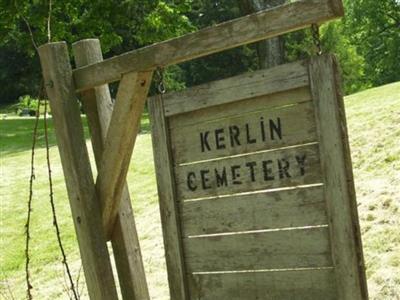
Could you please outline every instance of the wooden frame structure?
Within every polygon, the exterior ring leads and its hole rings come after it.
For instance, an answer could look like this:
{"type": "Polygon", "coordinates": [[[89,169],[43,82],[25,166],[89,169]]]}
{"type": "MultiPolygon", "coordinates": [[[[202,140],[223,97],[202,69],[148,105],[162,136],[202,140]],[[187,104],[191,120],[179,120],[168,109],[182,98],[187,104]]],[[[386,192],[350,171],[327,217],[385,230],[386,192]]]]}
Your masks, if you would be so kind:
{"type": "MultiPolygon", "coordinates": [[[[71,66],[67,46],[64,42],[45,44],[39,48],[39,52],[46,89],[49,99],[73,217],[90,298],[109,300],[118,299],[116,287],[106,242],[111,240],[121,288],[121,293],[124,299],[149,299],[137,235],[127,186],[125,181],[128,168],[153,72],[156,68],[178,63],[307,27],[314,23],[319,23],[343,16],[343,8],[341,0],[300,0],[292,3],[244,17],[174,39],[140,49],[103,61],[98,40],[84,40],[77,43],[73,47],[77,68],[73,70],[71,66]],[[81,93],[82,103],[87,113],[98,173],[97,180],[94,179],[85,142],[77,97],[77,93],[81,93]],[[112,106],[107,83],[120,80],[116,103],[112,106]]],[[[173,295],[183,295],[183,291],[172,291],[173,295]]]]}

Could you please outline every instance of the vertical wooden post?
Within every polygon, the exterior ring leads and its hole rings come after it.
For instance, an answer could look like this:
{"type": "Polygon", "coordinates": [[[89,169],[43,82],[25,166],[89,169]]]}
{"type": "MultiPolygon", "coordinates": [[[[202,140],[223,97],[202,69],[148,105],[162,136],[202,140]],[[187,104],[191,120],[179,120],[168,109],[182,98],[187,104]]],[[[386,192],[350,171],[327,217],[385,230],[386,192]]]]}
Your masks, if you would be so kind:
{"type": "Polygon", "coordinates": [[[158,97],[149,99],[149,112],[151,121],[153,150],[154,154],[160,208],[163,233],[168,276],[171,300],[184,300],[189,299],[187,292],[186,272],[184,264],[183,254],[181,233],[179,229],[180,225],[175,194],[175,181],[172,166],[173,166],[172,157],[169,144],[170,144],[168,129],[166,124],[163,102],[158,97]]]}
{"type": "Polygon", "coordinates": [[[366,282],[360,232],[358,222],[357,206],[356,202],[347,133],[343,101],[340,89],[340,83],[337,77],[336,65],[332,55],[325,55],[318,57],[312,58],[310,64],[310,73],[311,90],[316,110],[316,120],[320,143],[321,161],[324,177],[324,187],[328,210],[328,214],[334,265],[339,291],[339,298],[345,300],[355,300],[368,299],[368,294],[366,282]]]}
{"type": "MultiPolygon", "coordinates": [[[[125,183],[119,211],[111,237],[115,260],[119,278],[123,299],[140,300],[144,300],[149,299],[149,295],[145,275],[140,248],[138,237],[127,184],[125,183]]],[[[92,144],[98,169],[100,166],[109,124],[111,119],[113,105],[112,104],[108,85],[103,85],[82,93],[83,106],[87,116],[92,139],[92,144]]],[[[99,39],[86,39],[73,44],[73,50],[77,67],[95,63],[103,60],[99,39]]]]}
{"type": "Polygon", "coordinates": [[[118,299],[105,237],[102,226],[100,204],[96,196],[95,187],[88,154],[85,142],[79,107],[76,97],[67,47],[65,42],[45,44],[39,48],[39,52],[46,89],[50,102],[55,130],[71,208],[85,275],[88,291],[91,299],[102,300],[109,300],[118,299]]]}

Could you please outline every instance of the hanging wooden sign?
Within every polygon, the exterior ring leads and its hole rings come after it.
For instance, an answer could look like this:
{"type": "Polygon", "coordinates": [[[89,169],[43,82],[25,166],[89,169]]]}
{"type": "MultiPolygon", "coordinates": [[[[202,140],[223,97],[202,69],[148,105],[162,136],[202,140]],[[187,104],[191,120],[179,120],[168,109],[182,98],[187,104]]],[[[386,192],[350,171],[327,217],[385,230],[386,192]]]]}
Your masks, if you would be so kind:
{"type": "Polygon", "coordinates": [[[180,93],[174,93],[150,100],[149,106],[152,125],[152,134],[169,281],[172,299],[367,299],[367,292],[350,157],[347,138],[345,117],[336,64],[332,55],[318,57],[199,86],[180,93]]]}

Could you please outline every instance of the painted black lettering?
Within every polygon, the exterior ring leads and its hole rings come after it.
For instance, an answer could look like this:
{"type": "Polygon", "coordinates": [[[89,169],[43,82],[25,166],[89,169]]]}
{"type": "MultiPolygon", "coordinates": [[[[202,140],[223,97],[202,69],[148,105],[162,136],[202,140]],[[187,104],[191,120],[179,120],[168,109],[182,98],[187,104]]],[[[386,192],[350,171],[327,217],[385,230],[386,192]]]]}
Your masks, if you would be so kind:
{"type": "Polygon", "coordinates": [[[305,166],[306,154],[302,155],[304,156],[297,156],[297,155],[295,156],[300,170],[300,175],[303,176],[305,175],[305,166]]]}
{"type": "Polygon", "coordinates": [[[250,136],[250,130],[249,125],[247,122],[245,126],[246,128],[246,134],[247,140],[247,144],[252,144],[256,143],[256,139],[254,137],[253,140],[250,136]]]}
{"type": "Polygon", "coordinates": [[[238,127],[235,125],[231,126],[229,126],[230,140],[231,147],[235,147],[235,142],[237,146],[239,146],[241,145],[239,139],[240,132],[239,127],[238,127]]]}
{"type": "Polygon", "coordinates": [[[255,167],[257,163],[253,161],[254,162],[250,162],[246,163],[246,166],[249,168],[251,180],[253,182],[255,182],[255,172],[254,167],[255,167]]]}
{"type": "Polygon", "coordinates": [[[224,143],[225,139],[224,134],[223,136],[224,130],[225,129],[216,129],[215,132],[216,148],[219,149],[225,149],[226,147],[224,143]]]}
{"type": "Polygon", "coordinates": [[[209,182],[209,178],[206,176],[209,174],[209,170],[200,170],[200,172],[202,183],[202,187],[204,190],[209,189],[212,187],[207,183],[209,182]]]}
{"type": "Polygon", "coordinates": [[[201,147],[202,152],[208,151],[212,150],[211,149],[209,145],[208,140],[209,131],[207,131],[203,133],[203,132],[200,133],[201,147]]]}
{"type": "Polygon", "coordinates": [[[196,176],[194,172],[189,172],[187,176],[187,185],[189,189],[189,190],[194,191],[197,189],[197,185],[195,184],[196,176]]]}
{"type": "Polygon", "coordinates": [[[239,177],[240,179],[240,175],[239,171],[241,167],[240,165],[233,165],[232,167],[231,165],[232,182],[232,183],[237,185],[238,184],[242,184],[242,181],[238,180],[239,177]]]}
{"type": "Polygon", "coordinates": [[[290,166],[289,162],[285,159],[278,159],[278,161],[279,175],[280,179],[284,179],[285,177],[290,178],[291,178],[290,174],[289,174],[288,170],[290,166]]]}
{"type": "Polygon", "coordinates": [[[262,116],[260,119],[260,123],[261,133],[262,141],[265,142],[266,140],[265,126],[264,122],[264,118],[262,116]]]}
{"type": "Polygon", "coordinates": [[[217,169],[215,169],[216,182],[217,186],[217,187],[226,186],[228,185],[226,169],[225,166],[222,170],[222,174],[219,173],[217,169]]]}
{"type": "Polygon", "coordinates": [[[273,120],[269,120],[270,130],[270,134],[271,140],[274,140],[275,138],[275,132],[279,139],[282,139],[282,133],[281,120],[278,116],[277,120],[277,124],[275,124],[273,120]]]}
{"type": "Polygon", "coordinates": [[[265,181],[269,181],[274,180],[274,176],[272,174],[272,169],[268,167],[272,164],[272,160],[262,161],[263,166],[264,178],[265,181]]]}

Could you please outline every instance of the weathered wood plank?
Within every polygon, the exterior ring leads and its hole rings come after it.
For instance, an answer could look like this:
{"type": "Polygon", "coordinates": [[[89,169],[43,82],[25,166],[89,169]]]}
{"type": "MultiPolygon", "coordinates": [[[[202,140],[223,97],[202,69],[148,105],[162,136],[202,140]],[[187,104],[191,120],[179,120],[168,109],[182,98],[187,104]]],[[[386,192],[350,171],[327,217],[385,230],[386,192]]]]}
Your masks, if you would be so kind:
{"type": "Polygon", "coordinates": [[[193,299],[204,300],[261,300],[328,300],[335,300],[339,299],[336,292],[335,276],[332,269],[313,269],[311,270],[305,270],[266,272],[233,273],[213,274],[198,274],[192,275],[190,289],[193,299]]]}
{"type": "Polygon", "coordinates": [[[285,190],[219,198],[210,199],[195,201],[186,201],[181,204],[181,215],[183,236],[254,230],[297,227],[328,224],[326,213],[326,204],[323,195],[323,186],[313,186],[311,187],[302,188],[291,190],[285,190]]]}
{"type": "Polygon", "coordinates": [[[177,191],[179,200],[191,199],[259,190],[308,184],[320,183],[322,179],[320,170],[318,145],[314,144],[300,147],[290,148],[258,153],[242,156],[233,157],[175,167],[177,191]]]}
{"type": "Polygon", "coordinates": [[[261,269],[282,269],[316,267],[332,267],[332,260],[329,239],[329,231],[327,227],[313,227],[315,228],[296,229],[248,233],[237,233],[225,235],[210,235],[192,238],[184,238],[184,249],[187,272],[239,271],[261,269]]]}
{"type": "Polygon", "coordinates": [[[313,58],[310,63],[310,77],[313,96],[316,108],[316,118],[318,126],[321,154],[321,164],[324,176],[325,195],[328,206],[328,217],[330,221],[331,235],[335,267],[340,299],[368,299],[360,239],[355,199],[353,181],[351,173],[351,163],[349,159],[349,153],[344,116],[344,112],[340,114],[342,98],[332,55],[326,55],[321,57],[313,58]]]}
{"type": "Polygon", "coordinates": [[[171,299],[178,300],[190,299],[187,293],[187,285],[185,273],[179,216],[179,212],[176,201],[175,182],[173,171],[173,167],[172,156],[170,152],[170,143],[167,123],[163,113],[164,111],[162,99],[153,98],[148,103],[152,132],[152,139],[158,192],[161,218],[164,242],[165,253],[171,299]]]}
{"type": "MultiPolygon", "coordinates": [[[[112,234],[111,239],[121,291],[123,299],[138,299],[142,300],[149,299],[149,295],[141,254],[140,247],[127,184],[125,183],[121,204],[112,234]]],[[[103,147],[112,113],[112,103],[108,85],[103,85],[82,93],[82,104],[86,113],[91,134],[92,144],[97,166],[99,169],[103,151],[103,147]]],[[[76,65],[81,66],[103,60],[99,39],[86,39],[73,44],[73,49],[76,65]]]]}
{"type": "Polygon", "coordinates": [[[240,100],[257,97],[303,87],[309,84],[308,72],[306,64],[306,61],[299,61],[272,68],[271,69],[242,74],[234,77],[205,84],[182,91],[169,93],[164,96],[165,106],[165,115],[169,116],[201,109],[207,107],[226,104],[240,100]]]}
{"type": "MultiPolygon", "coordinates": [[[[216,119],[210,122],[184,127],[178,127],[171,130],[171,137],[174,160],[175,164],[185,163],[259,151],[291,146],[317,141],[314,111],[314,107],[311,101],[302,104],[282,107],[281,109],[255,111],[251,113],[241,113],[241,106],[239,105],[234,117],[228,116],[222,119],[216,119]]],[[[213,116],[213,111],[211,108],[208,113],[213,116]]]]}
{"type": "Polygon", "coordinates": [[[151,81],[152,72],[145,72],[141,73],[133,73],[125,74],[120,83],[117,95],[116,102],[104,144],[104,149],[96,183],[96,186],[103,210],[102,209],[103,222],[107,237],[111,235],[118,212],[129,164],[140,125],[140,120],[144,107],[151,81]]]}
{"type": "Polygon", "coordinates": [[[165,66],[179,63],[246,44],[273,37],[304,28],[313,23],[319,23],[342,16],[341,0],[302,0],[260,12],[198,31],[184,36],[126,53],[89,66],[76,69],[73,74],[77,90],[89,89],[95,86],[114,81],[120,80],[122,74],[149,70],[153,70],[159,66],[165,66]]]}
{"type": "Polygon", "coordinates": [[[239,101],[197,110],[189,113],[185,113],[171,116],[168,118],[169,122],[169,129],[194,125],[212,121],[216,119],[224,118],[227,116],[239,116],[242,114],[250,113],[265,109],[277,109],[284,106],[298,104],[309,101],[311,101],[311,96],[309,87],[299,88],[272,94],[264,95],[239,101]]]}
{"type": "Polygon", "coordinates": [[[102,299],[107,300],[118,299],[105,237],[102,224],[100,203],[97,199],[93,177],[83,132],[83,128],[80,116],[80,111],[76,96],[72,78],[72,72],[66,42],[46,44],[40,47],[39,52],[46,89],[50,102],[55,130],[67,188],[71,209],[78,241],[87,287],[91,299],[102,299]]]}

